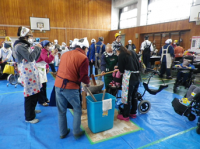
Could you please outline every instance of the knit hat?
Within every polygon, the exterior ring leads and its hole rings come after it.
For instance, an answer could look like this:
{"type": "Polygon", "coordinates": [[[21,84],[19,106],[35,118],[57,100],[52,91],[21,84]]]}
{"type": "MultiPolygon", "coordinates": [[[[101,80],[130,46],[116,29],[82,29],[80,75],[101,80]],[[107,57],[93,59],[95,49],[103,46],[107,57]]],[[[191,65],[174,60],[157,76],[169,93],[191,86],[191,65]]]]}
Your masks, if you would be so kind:
{"type": "Polygon", "coordinates": [[[42,47],[44,47],[50,43],[48,40],[45,40],[41,42],[42,47]]]}
{"type": "Polygon", "coordinates": [[[35,40],[36,42],[40,42],[40,38],[35,38],[35,40]]]}

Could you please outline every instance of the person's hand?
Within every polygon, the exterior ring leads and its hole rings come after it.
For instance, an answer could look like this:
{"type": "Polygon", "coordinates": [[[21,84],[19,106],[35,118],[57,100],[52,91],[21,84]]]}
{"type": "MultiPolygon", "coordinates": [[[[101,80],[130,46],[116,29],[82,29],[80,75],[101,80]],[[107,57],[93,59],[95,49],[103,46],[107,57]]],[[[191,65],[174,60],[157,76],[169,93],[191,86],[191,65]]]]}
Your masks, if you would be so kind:
{"type": "Polygon", "coordinates": [[[49,73],[49,68],[47,68],[47,73],[49,73]]]}
{"type": "Polygon", "coordinates": [[[115,66],[114,69],[117,69],[118,67],[119,66],[115,66]]]}
{"type": "Polygon", "coordinates": [[[104,76],[105,74],[105,72],[103,70],[101,73],[101,76],[104,76]]]}
{"type": "Polygon", "coordinates": [[[86,87],[90,87],[90,84],[86,84],[86,87]]]}
{"type": "Polygon", "coordinates": [[[52,53],[53,57],[54,56],[58,53],[58,50],[56,48],[52,53]]]}
{"type": "Polygon", "coordinates": [[[179,68],[182,68],[181,65],[178,65],[179,68]]]}
{"type": "Polygon", "coordinates": [[[113,70],[116,72],[117,72],[120,70],[118,69],[113,70]]]}
{"type": "Polygon", "coordinates": [[[91,63],[93,63],[93,59],[91,59],[91,63]]]}
{"type": "Polygon", "coordinates": [[[42,46],[39,42],[37,45],[34,45],[40,48],[42,48],[42,46]]]}

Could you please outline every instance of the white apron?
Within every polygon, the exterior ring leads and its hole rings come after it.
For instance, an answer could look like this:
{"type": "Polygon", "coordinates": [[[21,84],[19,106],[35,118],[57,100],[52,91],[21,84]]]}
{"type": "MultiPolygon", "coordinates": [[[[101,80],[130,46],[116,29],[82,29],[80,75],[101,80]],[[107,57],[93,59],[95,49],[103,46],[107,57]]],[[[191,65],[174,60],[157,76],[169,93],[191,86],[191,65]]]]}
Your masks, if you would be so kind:
{"type": "Polygon", "coordinates": [[[167,48],[167,49],[164,49],[162,46],[162,50],[161,61],[161,63],[164,55],[166,56],[166,63],[167,67],[166,65],[167,69],[170,69],[172,64],[172,58],[170,54],[169,52],[168,54],[168,47],[169,49],[170,44],[167,48]]]}
{"type": "Polygon", "coordinates": [[[47,78],[46,69],[46,65],[47,63],[43,61],[36,63],[36,66],[38,69],[39,74],[40,82],[43,83],[47,82],[47,78]]]}
{"type": "Polygon", "coordinates": [[[39,73],[37,69],[35,61],[33,62],[28,62],[25,60],[22,61],[22,62],[18,64],[18,68],[20,76],[21,82],[24,87],[24,97],[27,97],[35,94],[40,92],[40,87],[41,89],[42,85],[39,78],[39,73]]]}
{"type": "Polygon", "coordinates": [[[125,70],[125,73],[123,74],[122,87],[122,91],[121,100],[123,104],[127,104],[128,100],[128,96],[129,86],[129,82],[131,74],[132,73],[139,73],[139,71],[133,71],[125,70]]]}

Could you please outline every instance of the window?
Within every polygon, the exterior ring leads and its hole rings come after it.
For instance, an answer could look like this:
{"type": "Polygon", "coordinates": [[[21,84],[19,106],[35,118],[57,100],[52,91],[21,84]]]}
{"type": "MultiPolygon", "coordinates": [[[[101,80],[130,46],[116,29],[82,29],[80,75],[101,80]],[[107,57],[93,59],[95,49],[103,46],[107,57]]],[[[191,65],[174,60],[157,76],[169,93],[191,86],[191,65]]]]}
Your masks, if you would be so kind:
{"type": "Polygon", "coordinates": [[[189,18],[190,12],[190,7],[191,7],[194,0],[149,0],[148,10],[147,23],[148,24],[154,24],[158,23],[167,22],[178,20],[185,19],[189,18]]]}
{"type": "Polygon", "coordinates": [[[137,4],[135,4],[128,6],[123,8],[122,10],[121,8],[120,19],[120,29],[133,27],[137,25],[137,4]]]}

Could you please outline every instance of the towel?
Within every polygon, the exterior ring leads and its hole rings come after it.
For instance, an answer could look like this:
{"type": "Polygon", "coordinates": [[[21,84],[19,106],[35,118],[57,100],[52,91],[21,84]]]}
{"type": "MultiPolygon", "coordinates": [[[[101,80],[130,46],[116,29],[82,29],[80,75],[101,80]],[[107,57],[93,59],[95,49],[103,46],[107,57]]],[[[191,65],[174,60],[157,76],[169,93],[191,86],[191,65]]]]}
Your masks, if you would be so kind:
{"type": "Polygon", "coordinates": [[[102,101],[102,109],[103,111],[107,111],[111,109],[112,109],[112,99],[106,99],[102,101]]]}

